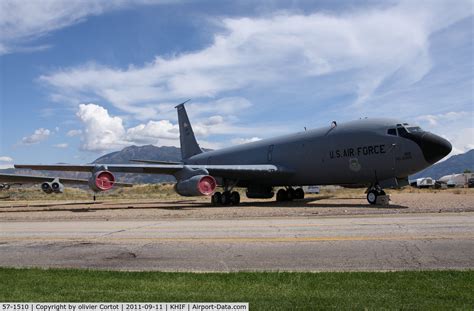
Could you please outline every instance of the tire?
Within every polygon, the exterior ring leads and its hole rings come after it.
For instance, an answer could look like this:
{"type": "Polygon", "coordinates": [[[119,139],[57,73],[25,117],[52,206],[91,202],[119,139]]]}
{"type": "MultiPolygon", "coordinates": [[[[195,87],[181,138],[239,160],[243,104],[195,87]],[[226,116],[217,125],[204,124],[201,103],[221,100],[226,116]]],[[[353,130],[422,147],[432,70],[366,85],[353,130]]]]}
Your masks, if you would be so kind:
{"type": "Polygon", "coordinates": [[[305,196],[304,190],[301,188],[297,188],[295,191],[295,199],[304,199],[304,194],[305,196]]]}
{"type": "Polygon", "coordinates": [[[236,205],[236,206],[240,204],[240,194],[238,192],[234,191],[235,192],[232,192],[230,197],[230,201],[232,205],[236,205]]]}
{"type": "Polygon", "coordinates": [[[222,194],[219,192],[217,192],[212,195],[211,200],[212,205],[217,206],[221,204],[221,200],[222,194]]]}
{"type": "Polygon", "coordinates": [[[224,191],[221,197],[221,204],[224,205],[229,205],[231,202],[231,195],[229,191],[225,191],[225,193],[224,191]]]}
{"type": "Polygon", "coordinates": [[[276,197],[276,201],[279,202],[287,201],[288,199],[288,193],[285,189],[281,189],[279,190],[278,191],[276,197]]]}
{"type": "Polygon", "coordinates": [[[378,194],[379,195],[378,191],[374,190],[370,190],[367,194],[367,201],[372,205],[376,204],[377,198],[378,194]]]}

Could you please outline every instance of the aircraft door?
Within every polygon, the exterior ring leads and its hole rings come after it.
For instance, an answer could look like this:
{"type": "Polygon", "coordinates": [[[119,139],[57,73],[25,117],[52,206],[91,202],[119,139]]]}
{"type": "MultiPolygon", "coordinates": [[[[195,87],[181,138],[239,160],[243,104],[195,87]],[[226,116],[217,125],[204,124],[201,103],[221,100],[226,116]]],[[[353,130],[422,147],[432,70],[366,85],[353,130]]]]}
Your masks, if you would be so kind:
{"type": "Polygon", "coordinates": [[[390,169],[392,175],[396,175],[397,171],[397,158],[400,158],[401,148],[395,128],[392,128],[387,130],[387,136],[389,137],[388,141],[388,145],[386,146],[387,150],[387,152],[386,152],[389,157],[390,161],[391,164],[390,169]]]}
{"type": "Polygon", "coordinates": [[[274,145],[270,145],[268,148],[267,159],[268,163],[271,163],[273,160],[273,153],[274,145]]]}

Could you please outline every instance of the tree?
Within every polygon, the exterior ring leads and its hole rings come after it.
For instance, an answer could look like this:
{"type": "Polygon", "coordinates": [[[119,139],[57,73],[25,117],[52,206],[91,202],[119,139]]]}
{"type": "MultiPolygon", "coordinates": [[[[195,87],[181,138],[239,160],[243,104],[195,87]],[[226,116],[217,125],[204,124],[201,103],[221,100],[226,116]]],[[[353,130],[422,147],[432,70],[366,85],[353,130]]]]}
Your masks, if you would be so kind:
{"type": "Polygon", "coordinates": [[[465,169],[463,173],[472,173],[471,170],[467,169],[465,169]]]}

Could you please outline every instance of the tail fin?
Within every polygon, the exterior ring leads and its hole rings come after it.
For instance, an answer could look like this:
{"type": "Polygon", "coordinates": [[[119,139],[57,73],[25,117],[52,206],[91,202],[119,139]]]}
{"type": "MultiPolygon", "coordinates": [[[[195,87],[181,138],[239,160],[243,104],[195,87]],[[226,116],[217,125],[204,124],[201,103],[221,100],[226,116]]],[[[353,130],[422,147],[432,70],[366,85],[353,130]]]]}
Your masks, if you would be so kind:
{"type": "Polygon", "coordinates": [[[178,119],[180,134],[180,141],[182,160],[186,159],[203,152],[199,146],[197,142],[191,125],[188,118],[186,110],[184,105],[188,100],[175,107],[178,113],[178,119]]]}

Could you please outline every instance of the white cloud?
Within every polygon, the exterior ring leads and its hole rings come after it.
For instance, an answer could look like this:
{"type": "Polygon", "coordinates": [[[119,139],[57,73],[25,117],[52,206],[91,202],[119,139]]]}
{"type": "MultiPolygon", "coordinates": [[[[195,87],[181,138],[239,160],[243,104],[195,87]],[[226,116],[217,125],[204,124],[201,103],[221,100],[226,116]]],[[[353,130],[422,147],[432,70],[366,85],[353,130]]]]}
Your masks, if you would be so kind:
{"type": "Polygon", "coordinates": [[[464,153],[474,148],[474,127],[469,128],[460,128],[455,131],[443,136],[447,136],[446,138],[451,142],[453,146],[453,150],[450,155],[464,153]]]}
{"type": "Polygon", "coordinates": [[[355,11],[338,15],[323,13],[300,15],[285,13],[269,17],[245,18],[226,18],[219,21],[222,31],[215,34],[211,45],[199,51],[168,57],[157,56],[152,62],[139,66],[132,65],[127,68],[113,68],[94,63],[63,69],[40,77],[41,81],[53,87],[56,93],[81,98],[99,97],[111,103],[117,108],[142,118],[154,110],[155,103],[191,97],[214,97],[227,92],[255,86],[278,85],[303,78],[323,76],[344,72],[350,89],[356,92],[358,104],[367,101],[381,84],[391,77],[396,77],[396,85],[409,85],[418,81],[431,69],[431,59],[429,53],[429,36],[436,31],[471,14],[469,1],[444,2],[438,1],[419,3],[408,1],[393,6],[362,11],[355,11]]]}
{"type": "Polygon", "coordinates": [[[36,130],[35,131],[32,135],[25,137],[22,138],[21,143],[25,145],[29,145],[38,143],[45,140],[50,136],[51,132],[49,129],[40,128],[36,130]]]}
{"type": "Polygon", "coordinates": [[[83,132],[82,143],[81,147],[83,150],[96,151],[100,151],[112,149],[116,149],[124,145],[125,143],[123,139],[125,135],[125,130],[123,124],[122,119],[118,117],[111,117],[106,109],[100,106],[93,104],[81,104],[77,113],[78,117],[83,124],[85,128],[83,132]]]}
{"type": "Polygon", "coordinates": [[[59,143],[61,144],[57,144],[53,145],[54,147],[63,149],[68,147],[68,144],[66,143],[59,143]]]}
{"type": "Polygon", "coordinates": [[[135,127],[127,129],[126,133],[126,137],[128,141],[132,141],[138,143],[157,143],[159,139],[172,140],[177,140],[179,137],[179,130],[178,125],[174,124],[167,120],[163,120],[159,121],[150,121],[145,124],[141,124],[135,127]]]}
{"type": "Polygon", "coordinates": [[[25,46],[25,45],[56,30],[82,22],[89,16],[98,15],[116,9],[124,8],[133,5],[158,3],[167,1],[139,0],[123,0],[111,1],[89,0],[30,0],[26,1],[8,0],[1,0],[0,5],[0,55],[15,52],[29,52],[40,51],[49,48],[50,45],[25,46]]]}
{"type": "Polygon", "coordinates": [[[0,169],[4,169],[13,168],[13,159],[11,157],[5,156],[0,156],[0,169]]]}
{"type": "Polygon", "coordinates": [[[450,111],[452,112],[448,112],[441,114],[435,114],[437,115],[429,114],[420,116],[415,119],[418,120],[422,122],[428,122],[430,126],[438,126],[440,121],[441,122],[450,122],[458,120],[467,116],[473,117],[470,113],[463,111],[458,112],[450,111]]]}
{"type": "MultiPolygon", "coordinates": [[[[226,135],[230,136],[239,135],[254,135],[263,131],[267,129],[264,125],[252,126],[244,126],[235,124],[236,119],[231,115],[224,117],[220,115],[214,115],[204,119],[200,119],[196,118],[193,122],[193,129],[196,136],[201,137],[206,137],[210,135],[226,135]]],[[[274,130],[272,134],[280,134],[284,132],[285,128],[281,125],[279,128],[274,130]]],[[[198,107],[195,108],[199,109],[198,107]]]]}
{"type": "Polygon", "coordinates": [[[258,141],[262,139],[258,137],[252,137],[250,138],[238,138],[232,139],[232,143],[235,144],[243,144],[258,141]]]}
{"type": "Polygon", "coordinates": [[[84,130],[82,130],[82,140],[81,149],[89,151],[102,151],[118,149],[128,145],[135,144],[178,145],[179,132],[178,127],[167,120],[155,121],[150,121],[145,124],[140,124],[134,127],[126,129],[121,118],[116,116],[111,116],[106,109],[95,104],[80,104],[77,115],[84,126],[84,130]]]}
{"type": "Polygon", "coordinates": [[[237,114],[242,111],[252,106],[252,103],[248,99],[241,97],[224,97],[219,99],[207,102],[192,101],[186,105],[189,111],[188,112],[190,116],[193,116],[205,114],[214,114],[217,112],[224,115],[230,115],[237,114]]]}
{"type": "Polygon", "coordinates": [[[82,134],[82,130],[79,130],[76,129],[68,131],[66,135],[69,137],[72,137],[77,136],[81,134],[82,134]]]}
{"type": "Polygon", "coordinates": [[[11,157],[5,156],[0,156],[0,162],[13,162],[13,159],[11,157]]]}
{"type": "Polygon", "coordinates": [[[224,118],[222,116],[218,115],[215,115],[210,117],[202,123],[206,124],[204,125],[208,125],[210,126],[220,124],[224,122],[224,118]]]}

